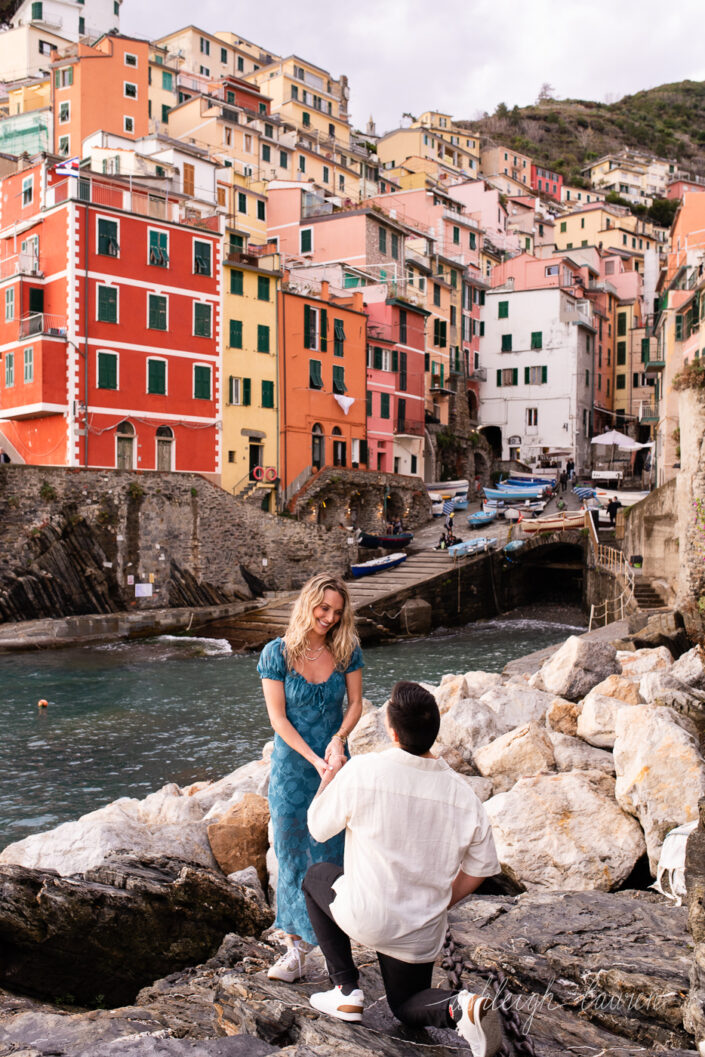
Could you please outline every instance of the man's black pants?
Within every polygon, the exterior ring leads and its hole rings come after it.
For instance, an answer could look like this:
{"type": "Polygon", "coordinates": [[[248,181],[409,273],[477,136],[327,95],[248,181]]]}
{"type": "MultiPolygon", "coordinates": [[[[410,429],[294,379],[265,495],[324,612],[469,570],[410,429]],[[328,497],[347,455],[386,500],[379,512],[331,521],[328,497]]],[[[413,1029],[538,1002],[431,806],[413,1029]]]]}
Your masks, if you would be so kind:
{"type": "MultiPolygon", "coordinates": [[[[448,1013],[449,1003],[458,991],[430,987],[434,963],[407,963],[377,952],[382,977],[388,1002],[392,1013],[403,1023],[418,1027],[431,1026],[446,1028],[455,1026],[448,1013]]],[[[352,956],[350,939],[332,917],[330,906],[335,897],[332,885],[343,872],[341,867],[328,863],[317,863],[309,868],[302,885],[310,919],[326,961],[330,978],[334,986],[357,987],[359,975],[352,956]]]]}

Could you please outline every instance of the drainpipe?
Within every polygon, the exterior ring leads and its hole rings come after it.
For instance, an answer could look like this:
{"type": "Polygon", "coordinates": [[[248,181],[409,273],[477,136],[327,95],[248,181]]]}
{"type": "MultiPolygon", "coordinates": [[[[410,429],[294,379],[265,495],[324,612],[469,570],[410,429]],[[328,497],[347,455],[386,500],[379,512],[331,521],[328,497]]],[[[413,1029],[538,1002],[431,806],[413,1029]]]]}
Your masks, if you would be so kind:
{"type": "MultiPolygon", "coordinates": [[[[88,201],[85,207],[84,269],[84,396],[84,467],[88,469],[88,398],[89,346],[88,342],[89,312],[88,308],[89,266],[90,216],[90,206],[88,201]]],[[[77,178],[77,191],[80,184],[80,174],[77,178]]],[[[89,190],[92,187],[89,181],[89,190]]]]}
{"type": "MultiPolygon", "coordinates": [[[[275,298],[275,318],[277,339],[275,369],[277,380],[277,399],[275,405],[275,419],[276,423],[275,434],[275,453],[278,470],[281,459],[279,445],[280,416],[281,388],[279,381],[279,368],[280,356],[279,347],[280,325],[280,299],[278,295],[275,298]]],[[[283,499],[283,490],[280,483],[280,495],[283,499]]]]}
{"type": "MultiPolygon", "coordinates": [[[[285,310],[285,293],[283,289],[283,274],[281,281],[281,330],[278,330],[281,372],[280,376],[281,380],[279,404],[281,409],[280,457],[283,468],[283,479],[288,482],[288,468],[286,434],[286,360],[285,349],[286,333],[285,310]]],[[[283,498],[286,499],[286,485],[283,491],[283,498]]]]}

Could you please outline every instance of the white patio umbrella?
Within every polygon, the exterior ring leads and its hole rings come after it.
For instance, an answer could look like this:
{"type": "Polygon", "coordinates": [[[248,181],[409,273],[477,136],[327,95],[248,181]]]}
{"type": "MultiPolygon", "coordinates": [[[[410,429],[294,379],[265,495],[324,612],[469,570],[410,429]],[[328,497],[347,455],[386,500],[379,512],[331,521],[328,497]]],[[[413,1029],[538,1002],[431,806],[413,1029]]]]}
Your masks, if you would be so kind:
{"type": "Polygon", "coordinates": [[[596,436],[591,439],[591,444],[596,445],[613,446],[622,450],[633,451],[646,447],[653,446],[650,444],[643,444],[616,430],[610,430],[596,436]]]}

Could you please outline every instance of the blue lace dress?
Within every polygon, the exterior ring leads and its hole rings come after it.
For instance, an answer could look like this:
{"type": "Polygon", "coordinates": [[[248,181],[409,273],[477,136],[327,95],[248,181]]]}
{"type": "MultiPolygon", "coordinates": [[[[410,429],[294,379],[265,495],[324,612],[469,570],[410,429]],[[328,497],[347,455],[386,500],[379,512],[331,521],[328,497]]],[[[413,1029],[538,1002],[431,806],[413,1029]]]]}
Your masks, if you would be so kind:
{"type": "MultiPolygon", "coordinates": [[[[269,803],[274,835],[274,847],[278,862],[277,911],[275,926],[312,944],[318,943],[308,916],[301,885],[307,870],[314,862],[329,862],[343,865],[344,833],[324,843],[318,843],[310,835],[307,825],[307,811],[321,782],[317,770],[275,733],[269,788],[269,803]]],[[[361,650],[357,646],[344,673],[336,669],[324,683],[310,683],[297,672],[287,668],[282,639],[277,637],[263,648],[257,668],[260,677],[284,682],[287,718],[316,754],[323,757],[329,741],[341,725],[346,687],[345,675],[364,666],[361,650]]]]}

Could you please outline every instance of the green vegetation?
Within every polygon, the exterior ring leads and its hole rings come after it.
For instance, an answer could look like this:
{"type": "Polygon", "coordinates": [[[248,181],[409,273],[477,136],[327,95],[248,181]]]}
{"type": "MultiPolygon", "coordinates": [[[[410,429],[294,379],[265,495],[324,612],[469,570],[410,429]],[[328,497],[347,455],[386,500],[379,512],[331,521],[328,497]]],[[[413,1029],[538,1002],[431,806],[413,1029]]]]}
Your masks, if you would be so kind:
{"type": "Polygon", "coordinates": [[[40,497],[46,502],[54,501],[57,497],[55,489],[45,480],[40,487],[40,497]]]}
{"type": "Polygon", "coordinates": [[[144,490],[141,485],[137,482],[132,481],[127,489],[129,497],[134,500],[139,500],[144,494],[144,490]]]}
{"type": "Polygon", "coordinates": [[[705,82],[685,80],[629,95],[614,103],[601,103],[585,100],[557,100],[549,97],[534,105],[510,110],[501,103],[495,113],[478,121],[460,123],[532,157],[538,163],[561,173],[571,186],[586,186],[581,169],[595,159],[624,147],[645,151],[676,162],[683,169],[693,174],[705,175],[705,82]]]}
{"type": "Polygon", "coordinates": [[[705,389],[705,361],[701,360],[695,360],[684,367],[673,379],[673,388],[679,391],[687,389],[699,390],[701,391],[705,389]]]}

